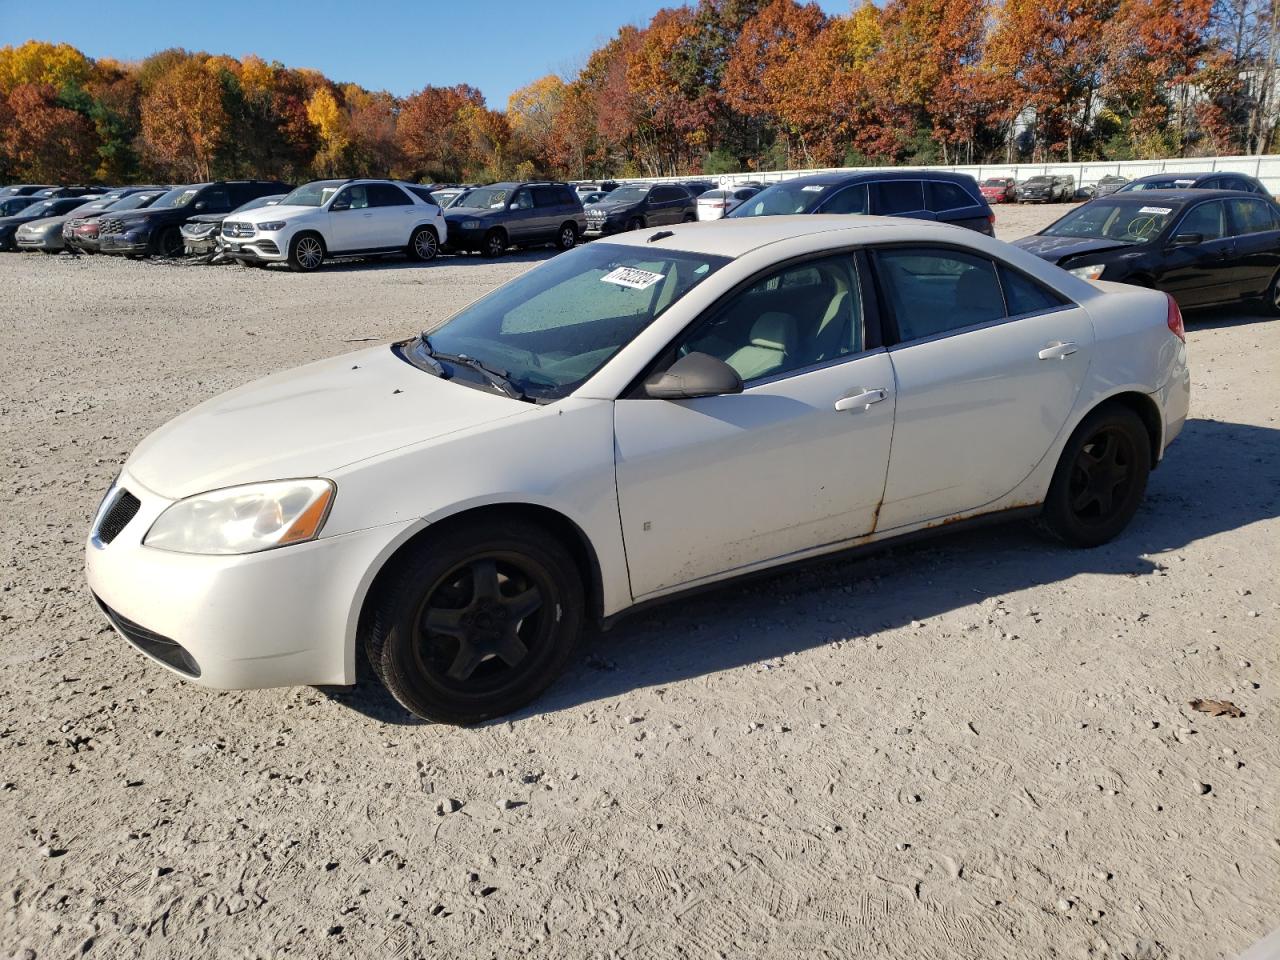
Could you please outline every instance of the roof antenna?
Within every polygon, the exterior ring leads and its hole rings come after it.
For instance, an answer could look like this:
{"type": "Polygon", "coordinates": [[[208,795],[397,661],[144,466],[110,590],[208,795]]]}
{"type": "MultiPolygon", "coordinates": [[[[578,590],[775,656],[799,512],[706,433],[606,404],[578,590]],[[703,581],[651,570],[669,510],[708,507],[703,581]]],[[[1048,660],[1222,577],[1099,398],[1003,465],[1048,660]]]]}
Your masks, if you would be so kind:
{"type": "Polygon", "coordinates": [[[675,235],[673,231],[666,230],[664,231],[660,231],[655,233],[648,238],[647,242],[652,243],[675,235]]]}

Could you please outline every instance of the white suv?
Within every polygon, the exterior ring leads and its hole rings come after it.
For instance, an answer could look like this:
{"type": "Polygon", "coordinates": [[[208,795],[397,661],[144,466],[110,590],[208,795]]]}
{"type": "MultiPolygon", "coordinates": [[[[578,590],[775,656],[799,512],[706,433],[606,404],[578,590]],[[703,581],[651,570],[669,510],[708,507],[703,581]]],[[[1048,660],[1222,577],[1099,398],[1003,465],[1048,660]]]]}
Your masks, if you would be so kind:
{"type": "Polygon", "coordinates": [[[221,242],[226,254],[247,265],[262,266],[274,262],[287,262],[293,270],[308,272],[319,268],[326,258],[404,253],[414,260],[427,261],[434,259],[446,237],[446,223],[441,210],[426,187],[391,180],[349,179],[312,181],[296,189],[273,206],[237,213],[222,222],[221,242]]]}

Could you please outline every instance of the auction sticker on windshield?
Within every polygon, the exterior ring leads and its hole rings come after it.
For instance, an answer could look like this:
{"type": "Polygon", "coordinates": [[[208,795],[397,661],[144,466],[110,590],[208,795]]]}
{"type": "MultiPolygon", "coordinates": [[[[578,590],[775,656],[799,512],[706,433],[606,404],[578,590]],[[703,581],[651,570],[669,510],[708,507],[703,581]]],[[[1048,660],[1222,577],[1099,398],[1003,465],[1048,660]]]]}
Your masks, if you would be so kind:
{"type": "Polygon", "coordinates": [[[601,277],[601,281],[625,287],[642,290],[649,287],[663,279],[663,274],[655,273],[632,267],[619,267],[601,277]]]}
{"type": "Polygon", "coordinates": [[[1148,206],[1144,206],[1140,208],[1139,213],[1144,214],[1167,215],[1172,212],[1172,208],[1148,206]]]}

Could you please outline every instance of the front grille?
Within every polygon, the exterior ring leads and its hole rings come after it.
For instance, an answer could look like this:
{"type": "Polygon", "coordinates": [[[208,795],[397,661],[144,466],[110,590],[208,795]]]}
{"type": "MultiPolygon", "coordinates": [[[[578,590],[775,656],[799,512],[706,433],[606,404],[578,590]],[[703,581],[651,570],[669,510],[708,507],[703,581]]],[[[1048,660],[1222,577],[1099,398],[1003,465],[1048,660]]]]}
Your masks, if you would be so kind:
{"type": "Polygon", "coordinates": [[[99,225],[99,235],[102,236],[124,233],[124,220],[121,218],[105,218],[100,220],[99,225]]]}
{"type": "Polygon", "coordinates": [[[224,222],[222,229],[223,236],[233,238],[237,238],[252,237],[255,233],[255,228],[253,224],[242,222],[224,222]]]}
{"type": "Polygon", "coordinates": [[[94,599],[113,625],[130,643],[144,654],[189,677],[200,677],[201,668],[188,651],[175,641],[147,629],[124,617],[104,603],[101,598],[94,594],[94,599]]]}
{"type": "Polygon", "coordinates": [[[109,544],[118,536],[137,513],[141,505],[139,499],[123,488],[118,491],[109,507],[105,511],[99,524],[97,532],[97,539],[104,544],[109,544]]]}

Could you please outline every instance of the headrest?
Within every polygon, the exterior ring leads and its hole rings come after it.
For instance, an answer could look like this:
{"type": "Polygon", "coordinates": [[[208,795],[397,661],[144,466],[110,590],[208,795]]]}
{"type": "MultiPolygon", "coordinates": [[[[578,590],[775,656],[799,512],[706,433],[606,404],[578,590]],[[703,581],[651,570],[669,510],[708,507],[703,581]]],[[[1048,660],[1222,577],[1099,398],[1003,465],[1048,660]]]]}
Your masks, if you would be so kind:
{"type": "Polygon", "coordinates": [[[789,314],[771,311],[764,313],[754,322],[751,333],[751,345],[784,352],[793,351],[797,338],[797,320],[789,314]]]}

